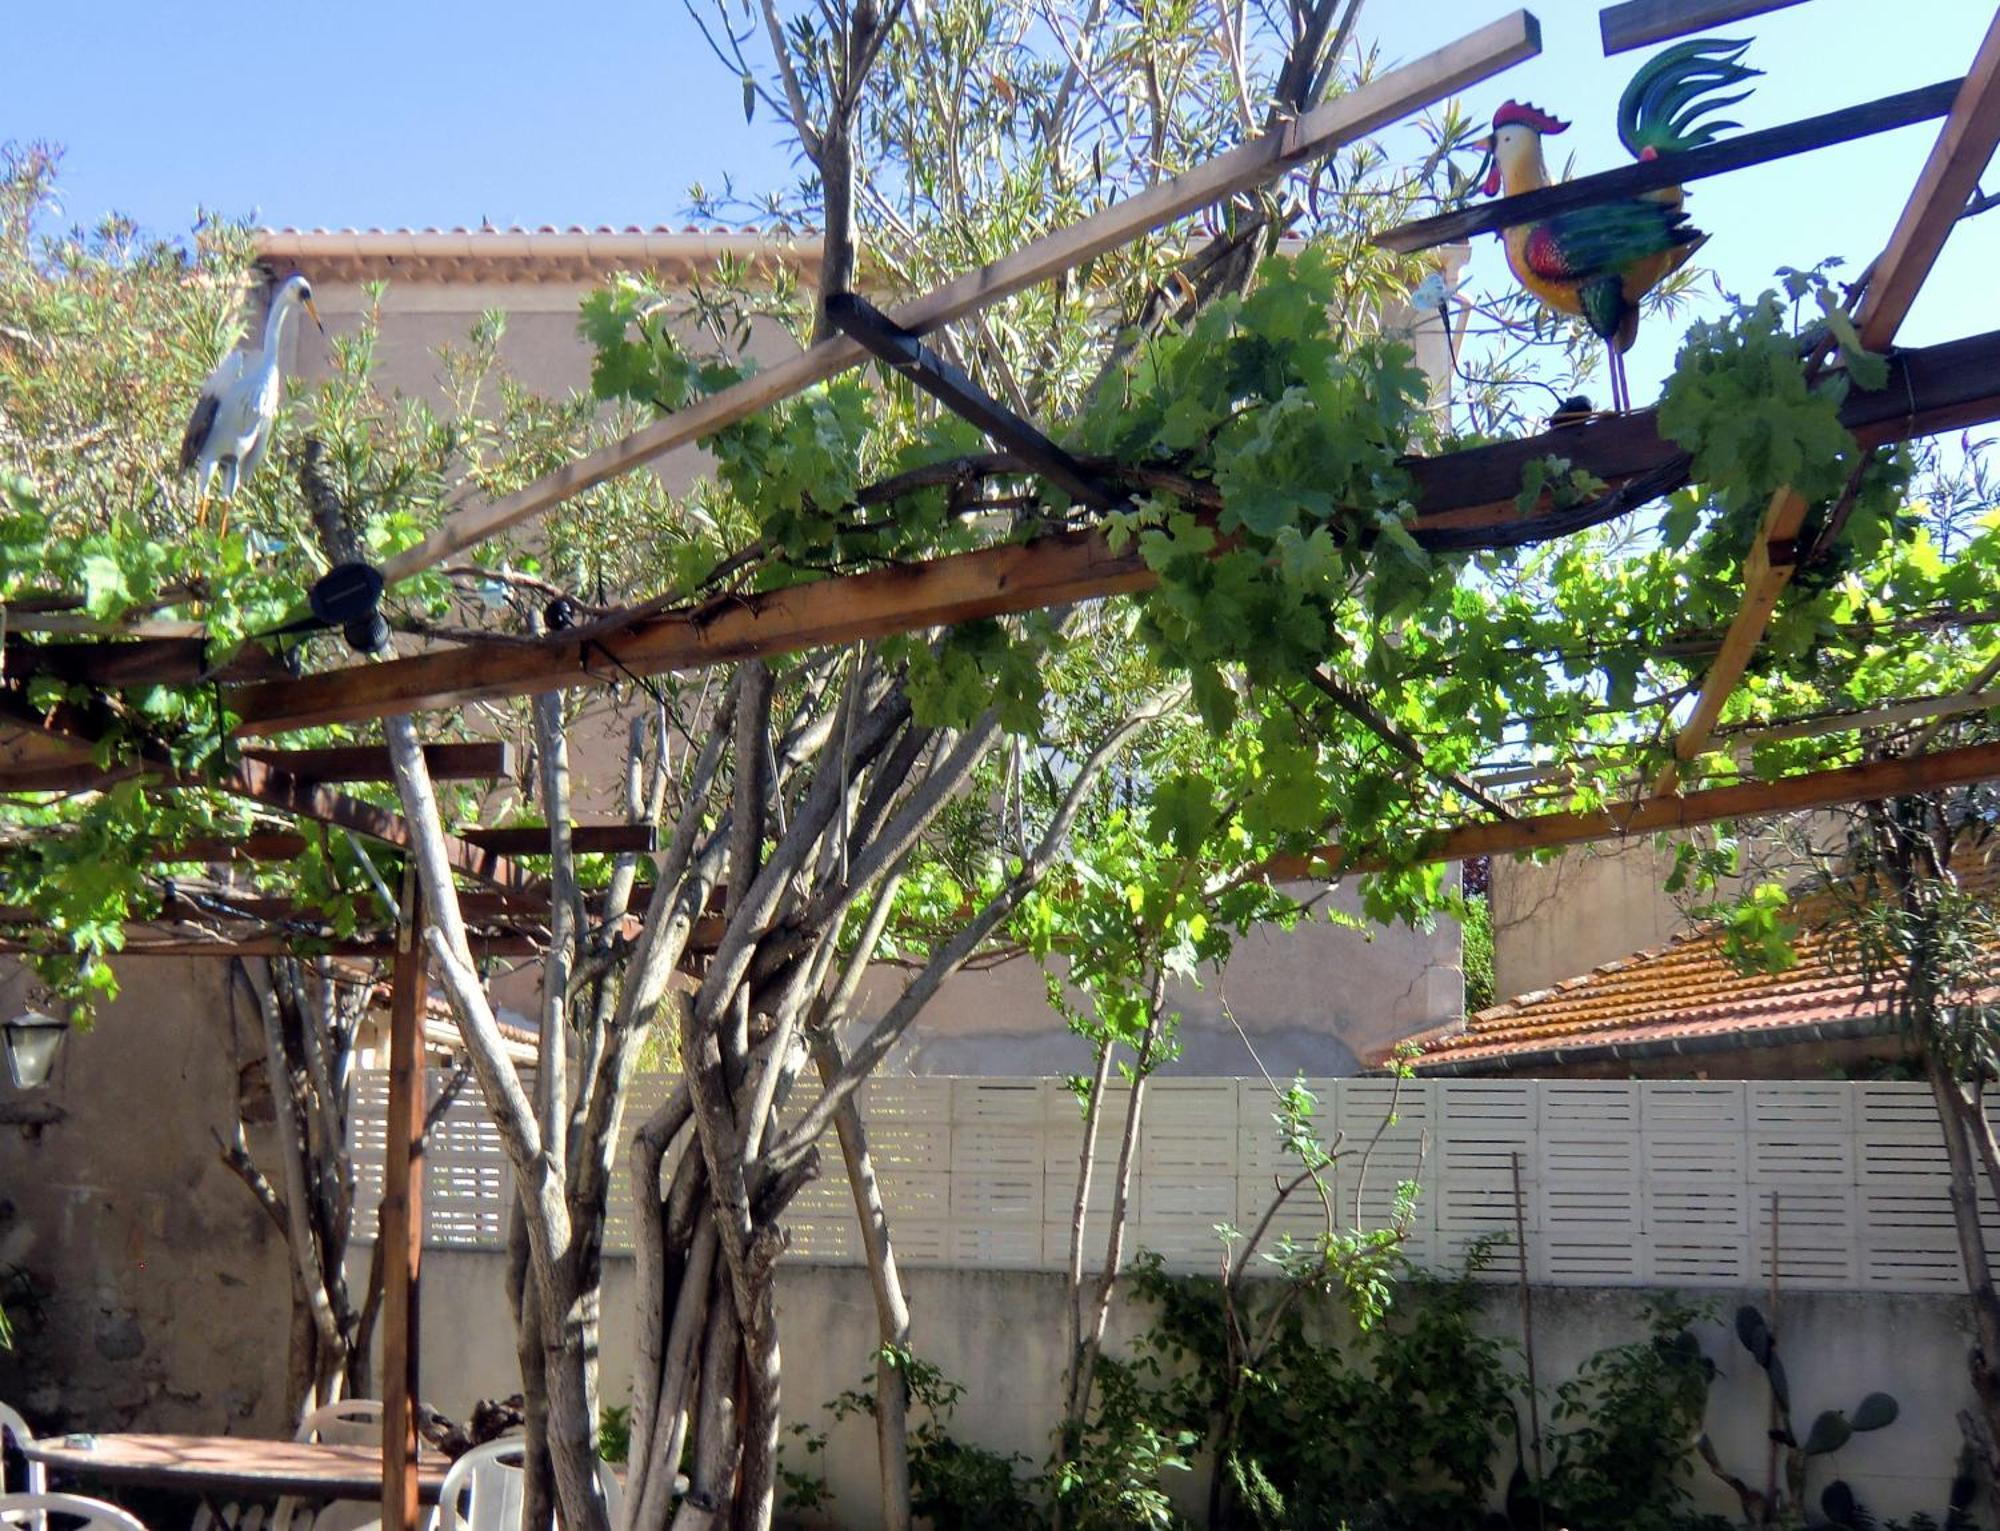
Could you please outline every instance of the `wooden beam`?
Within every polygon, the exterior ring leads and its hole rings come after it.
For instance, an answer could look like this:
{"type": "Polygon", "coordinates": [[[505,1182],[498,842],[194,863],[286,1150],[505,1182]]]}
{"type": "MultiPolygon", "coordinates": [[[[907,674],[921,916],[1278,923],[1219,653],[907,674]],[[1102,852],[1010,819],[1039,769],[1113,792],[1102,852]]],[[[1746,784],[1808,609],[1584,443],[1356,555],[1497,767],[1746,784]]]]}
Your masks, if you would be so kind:
{"type": "Polygon", "coordinates": [[[405,873],[402,922],[392,978],[387,1146],[378,1236],[384,1251],[383,1356],[382,1526],[385,1531],[417,1531],[421,1516],[417,1463],[420,1440],[418,1429],[420,1330],[419,1288],[422,1256],[423,1143],[426,1114],[423,1023],[426,1005],[427,959],[423,933],[427,913],[413,866],[405,873]]]}
{"type": "MultiPolygon", "coordinates": [[[[1322,105],[1282,127],[957,278],[890,314],[902,328],[924,335],[1061,274],[1154,229],[1264,184],[1539,53],[1539,23],[1523,9],[1322,105]]],[[[391,586],[543,513],[587,489],[747,417],[868,360],[859,343],[843,337],[821,343],[576,461],[499,500],[461,510],[417,545],[391,559],[383,571],[391,586]]]]}
{"type": "MultiPolygon", "coordinates": [[[[1907,201],[1887,248],[1875,264],[1854,320],[1865,348],[1887,350],[2000,140],[2000,10],[1996,12],[1972,68],[1956,92],[1945,125],[1907,201]]],[[[1675,755],[1655,785],[1662,795],[1676,790],[1685,767],[1703,751],[1728,699],[1743,675],[1798,564],[1797,541],[1808,507],[1787,485],[1774,494],[1744,566],[1745,599],[1704,681],[1695,709],[1675,739],[1675,755]]]]}
{"type": "MultiPolygon", "coordinates": [[[[301,781],[313,783],[354,782],[385,782],[394,780],[386,745],[350,745],[303,749],[245,748],[243,757],[286,771],[301,781]]],[[[512,776],[516,770],[512,744],[503,741],[431,743],[422,747],[433,780],[486,780],[512,776]]]]}
{"type": "MultiPolygon", "coordinates": [[[[281,770],[303,783],[374,782],[391,780],[387,748],[373,744],[305,749],[245,748],[241,757],[281,770]]],[[[0,791],[62,790],[75,791],[102,787],[151,772],[145,765],[130,764],[103,770],[86,761],[71,764],[0,766],[0,791]]],[[[424,747],[435,780],[487,780],[514,775],[513,746],[502,742],[430,744],[424,747]]]]}
{"type": "Polygon", "coordinates": [[[1551,217],[1560,213],[1628,199],[1660,188],[1683,184],[1945,116],[1959,94],[1961,81],[1952,80],[1791,123],[1726,138],[1702,147],[1666,155],[1405,224],[1375,236],[1374,244],[1396,251],[1410,253],[1551,217]]]}
{"type": "Polygon", "coordinates": [[[1654,792],[1664,795],[1676,790],[1684,770],[1706,747],[1727,700],[1738,685],[1797,566],[1798,538],[1809,506],[1787,486],[1773,493],[1744,564],[1745,595],[1706,674],[1695,707],[1674,740],[1674,757],[1655,781],[1654,792]]]}
{"type": "MultiPolygon", "coordinates": [[[[2000,744],[1986,744],[1915,757],[1899,757],[1767,781],[1758,781],[1671,797],[1647,797],[1603,809],[1536,815],[1505,823],[1478,823],[1432,835],[1423,844],[1423,860],[1434,862],[1526,852],[1682,829],[1731,820],[1785,814],[2000,779],[2000,744]]],[[[1337,843],[1304,855],[1273,858],[1262,870],[1271,881],[1292,881],[1382,870],[1383,860],[1363,855],[1350,859],[1337,843]]]]}
{"type": "MultiPolygon", "coordinates": [[[[137,773],[157,778],[170,787],[219,791],[353,832],[407,851],[413,837],[399,814],[318,783],[308,782],[255,758],[243,758],[216,778],[179,776],[156,748],[143,753],[137,773]]],[[[104,734],[103,720],[67,704],[36,710],[16,691],[0,688],[0,721],[83,746],[94,746],[104,734]]],[[[446,835],[447,854],[455,871],[534,900],[547,898],[547,884],[505,858],[446,835]]],[[[80,786],[93,784],[79,767],[80,786]]]]}
{"type": "MultiPolygon", "coordinates": [[[[220,836],[189,839],[159,853],[162,860],[210,863],[245,861],[288,861],[306,852],[308,837],[293,831],[258,831],[236,838],[220,836]]],[[[659,850],[657,832],[653,827],[618,824],[586,824],[571,826],[572,846],[579,853],[610,854],[649,854],[659,850]]],[[[458,838],[485,851],[515,857],[549,853],[547,828],[519,826],[499,828],[471,828],[457,831],[458,838]]]]}
{"type": "MultiPolygon", "coordinates": [[[[308,819],[340,827],[408,852],[414,837],[400,814],[318,784],[304,781],[255,759],[243,759],[216,784],[218,789],[308,819]]],[[[500,855],[496,855],[448,833],[445,837],[447,855],[455,872],[520,894],[529,899],[546,898],[546,882],[500,855]]]]}
{"type": "MultiPolygon", "coordinates": [[[[211,957],[311,955],[363,959],[393,959],[399,950],[394,936],[383,934],[309,940],[267,931],[202,935],[174,925],[155,922],[127,922],[117,961],[138,957],[211,957]]],[[[473,933],[467,938],[473,954],[478,957],[537,958],[545,952],[547,943],[522,934],[484,935],[473,933]]],[[[23,955],[45,952],[48,948],[22,936],[0,934],[0,954],[23,955]]]]}
{"type": "Polygon", "coordinates": [[[1854,318],[1864,347],[1884,351],[1893,340],[2000,141],[2000,9],[1994,17],[1887,246],[1877,263],[1854,318]]]}
{"type": "MultiPolygon", "coordinates": [[[[206,639],[138,637],[130,641],[33,642],[9,635],[0,651],[0,673],[18,674],[28,670],[81,684],[119,687],[152,684],[191,684],[199,680],[240,681],[283,678],[291,673],[284,660],[258,643],[241,644],[232,655],[211,654],[206,639]]],[[[18,632],[21,620],[10,612],[7,627],[18,632]]]]}
{"type": "Polygon", "coordinates": [[[1606,7],[1600,13],[1600,29],[1604,54],[1608,56],[1720,26],[1797,4],[1802,0],[1629,0],[1606,7]]]}
{"type": "MultiPolygon", "coordinates": [[[[1114,554],[1101,533],[1077,531],[721,601],[690,611],[618,619],[541,643],[476,644],[231,691],[228,706],[242,718],[237,733],[254,736],[579,685],[615,684],[632,674],[694,669],[747,657],[776,655],[1074,601],[1151,590],[1157,579],[1133,550],[1114,554]]],[[[1684,453],[1658,434],[1654,411],[1643,411],[1405,465],[1416,482],[1417,540],[1440,549],[1537,541],[1535,520],[1523,521],[1514,500],[1528,463],[1555,454],[1614,486],[1685,465],[1684,453]]],[[[1890,385],[1875,394],[1852,390],[1842,407],[1843,423],[1869,445],[2000,419],[2000,332],[1900,355],[1892,360],[1890,385]]]]}

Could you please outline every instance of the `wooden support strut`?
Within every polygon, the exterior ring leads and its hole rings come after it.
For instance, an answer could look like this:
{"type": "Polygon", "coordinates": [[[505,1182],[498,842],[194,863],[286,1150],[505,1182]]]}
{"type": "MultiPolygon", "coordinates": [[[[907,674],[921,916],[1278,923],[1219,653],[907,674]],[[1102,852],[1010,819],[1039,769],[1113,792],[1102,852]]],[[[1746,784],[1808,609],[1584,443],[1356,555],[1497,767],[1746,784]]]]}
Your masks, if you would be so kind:
{"type": "MultiPolygon", "coordinates": [[[[1154,588],[1158,578],[1132,549],[1115,554],[1101,531],[1077,531],[724,600],[696,610],[622,618],[537,643],[478,644],[232,690],[227,705],[241,718],[238,734],[268,736],[295,729],[579,685],[614,684],[624,678],[779,654],[1154,588]]],[[[1515,502],[1525,465],[1554,453],[1612,486],[1681,468],[1661,493],[1685,481],[1685,455],[1658,434],[1654,411],[1641,411],[1524,439],[1406,463],[1417,490],[1413,535],[1428,546],[1459,547],[1532,542],[1536,520],[1522,517],[1515,502]]],[[[1902,354],[1892,361],[1890,384],[1879,392],[1850,391],[1840,418],[1865,443],[1896,441],[2000,418],[2000,332],[1902,354]]]]}
{"type": "MultiPolygon", "coordinates": [[[[1061,274],[1164,224],[1252,189],[1540,53],[1539,24],[1521,9],[1333,100],[1254,140],[959,277],[889,315],[902,329],[924,335],[1061,274]]],[[[389,560],[382,572],[391,586],[534,517],[604,481],[722,429],[865,361],[869,353],[845,336],[827,340],[578,460],[497,501],[460,510],[417,545],[389,560]]]]}
{"type": "Polygon", "coordinates": [[[379,1235],[384,1248],[382,1507],[382,1531],[416,1531],[421,1517],[417,1463],[420,1440],[418,1429],[420,1318],[419,1289],[422,1255],[423,1142],[426,1112],[423,1037],[427,979],[423,931],[427,916],[414,865],[405,872],[402,921],[392,979],[387,1147],[379,1235]]]}
{"type": "Polygon", "coordinates": [[[1602,9],[1599,17],[1603,51],[1607,56],[1673,39],[1795,5],[1802,0],[1626,0],[1602,9]]]}
{"type": "MultiPolygon", "coordinates": [[[[1478,823],[1437,833],[1423,843],[1421,861],[1438,862],[1517,853],[1689,828],[1711,823],[1797,812],[2000,779],[2000,744],[1985,744],[1916,757],[1894,757],[1853,766],[1699,791],[1675,797],[1649,797],[1601,809],[1535,815],[1508,822],[1478,823]]],[[[1297,881],[1384,870],[1386,861],[1363,853],[1352,857],[1337,843],[1306,854],[1271,858],[1259,871],[1269,881],[1297,881]]]]}
{"type": "MultiPolygon", "coordinates": [[[[1870,350],[1887,350],[2000,140],[2000,12],[1996,12],[1972,67],[1962,83],[1942,129],[1853,316],[1863,345],[1870,350]]],[[[1787,485],[1774,492],[1744,565],[1745,598],[1705,678],[1695,709],[1675,739],[1675,754],[1654,785],[1662,796],[1677,789],[1685,767],[1703,753],[1730,694],[1736,689],[1798,564],[1797,543],[1809,506],[1787,485]]]]}
{"type": "Polygon", "coordinates": [[[1390,250],[1410,253],[1533,222],[1570,211],[1633,198],[1647,192],[1698,180],[1930,120],[1949,113],[1963,81],[1951,80],[1792,123],[1726,138],[1714,143],[1582,177],[1399,226],[1374,237],[1374,243],[1390,250]]]}

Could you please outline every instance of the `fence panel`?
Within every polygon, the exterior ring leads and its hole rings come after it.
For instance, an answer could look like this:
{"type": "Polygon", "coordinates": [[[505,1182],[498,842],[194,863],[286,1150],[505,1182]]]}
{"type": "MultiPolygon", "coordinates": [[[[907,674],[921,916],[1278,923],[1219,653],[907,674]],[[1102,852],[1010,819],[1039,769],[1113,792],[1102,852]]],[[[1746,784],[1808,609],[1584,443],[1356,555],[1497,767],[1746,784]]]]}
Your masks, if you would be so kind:
{"type": "MultiPolygon", "coordinates": [[[[1271,1210],[1302,1167],[1279,1143],[1271,1087],[1254,1080],[1169,1078],[1149,1083],[1143,1131],[1131,1170],[1127,1255],[1151,1249],[1176,1270],[1216,1271],[1223,1243],[1264,1225],[1265,1246],[1384,1222],[1398,1211],[1401,1184],[1418,1182],[1404,1249],[1417,1262],[1449,1271],[1482,1241],[1493,1250],[1484,1279],[1514,1280],[1521,1267],[1513,1230],[1525,1225],[1529,1276],[1552,1284],[1711,1287],[1761,1284],[1775,1258],[1784,1281],[1803,1288],[1947,1291],[1962,1285],[1936,1108],[1920,1083],[1311,1079],[1317,1131],[1337,1148],[1337,1159],[1271,1210]]],[[[1061,1269],[1067,1260],[1083,1121],[1072,1096],[1054,1079],[901,1077],[872,1080],[860,1095],[876,1175],[903,1264],[1061,1269]]],[[[513,1185],[502,1147],[475,1089],[467,1089],[437,1117],[426,1157],[426,1239],[441,1246],[499,1247],[513,1185]]],[[[841,1152],[829,1133],[819,1178],[802,1192],[787,1219],[793,1259],[851,1264],[863,1254],[841,1152]]],[[[386,1075],[359,1074],[353,1100],[357,1240],[373,1239],[386,1141],[386,1075]]],[[[1086,1263],[1100,1260],[1130,1092],[1111,1090],[1101,1115],[1087,1230],[1086,1263]]],[[[634,1219],[622,1146],[606,1247],[629,1251],[634,1219]]],[[[626,1115],[627,1132],[669,1095],[670,1076],[641,1075],[626,1115]]],[[[2000,1264],[2000,1206],[1981,1198],[1988,1243],[2000,1264]]],[[[809,1073],[780,1110],[793,1118],[818,1092],[809,1073]]]]}

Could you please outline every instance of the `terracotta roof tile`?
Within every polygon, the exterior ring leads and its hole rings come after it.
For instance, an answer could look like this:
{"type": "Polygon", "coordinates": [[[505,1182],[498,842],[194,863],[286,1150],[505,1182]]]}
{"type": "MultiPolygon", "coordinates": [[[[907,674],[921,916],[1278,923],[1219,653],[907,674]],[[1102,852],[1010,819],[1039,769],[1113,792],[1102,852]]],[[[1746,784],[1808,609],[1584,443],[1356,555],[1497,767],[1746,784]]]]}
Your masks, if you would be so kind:
{"type": "MultiPolygon", "coordinates": [[[[1779,1030],[1851,1025],[1866,1029],[1886,1020],[1888,996],[1879,988],[1870,993],[1854,950],[1829,927],[1830,903],[1822,898],[1799,901],[1793,908],[1802,928],[1794,943],[1798,964],[1780,973],[1741,973],[1724,953],[1722,931],[1712,924],[1675,937],[1665,945],[1602,964],[1591,972],[1483,1009],[1469,1017],[1461,1030],[1424,1039],[1418,1071],[1492,1064],[1495,1070],[1560,1051],[1565,1061],[1699,1039],[1766,1039],[1779,1030]]],[[[1986,860],[1960,869],[1962,883],[1989,894],[2000,895],[2000,862],[1986,860]]]]}

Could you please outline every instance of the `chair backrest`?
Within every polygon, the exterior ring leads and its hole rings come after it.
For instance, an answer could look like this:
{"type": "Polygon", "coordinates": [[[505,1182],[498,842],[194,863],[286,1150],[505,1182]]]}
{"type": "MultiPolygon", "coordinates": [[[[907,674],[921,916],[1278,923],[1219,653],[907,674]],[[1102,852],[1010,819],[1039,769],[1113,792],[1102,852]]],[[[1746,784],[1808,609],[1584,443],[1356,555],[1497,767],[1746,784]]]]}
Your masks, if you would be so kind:
{"type": "MultiPolygon", "coordinates": [[[[4,1445],[9,1436],[17,1448],[24,1447],[35,1440],[34,1434],[20,1414],[4,1403],[0,1403],[0,1445],[4,1445]]],[[[26,1491],[33,1493],[46,1493],[46,1469],[42,1464],[29,1460],[25,1473],[26,1491]]],[[[4,1457],[0,1454],[0,1494],[8,1489],[4,1457]]]]}
{"type": "MultiPolygon", "coordinates": [[[[453,1462],[441,1488],[434,1531],[522,1531],[525,1442],[516,1436],[475,1447],[453,1462]]],[[[597,1480],[613,1523],[617,1524],[622,1489],[609,1464],[597,1463],[597,1480]]]]}
{"type": "Polygon", "coordinates": [[[142,1522],[117,1506],[94,1499],[65,1493],[20,1493],[0,1495],[0,1523],[11,1525],[56,1526],[68,1531],[69,1522],[76,1523],[77,1531],[147,1531],[142,1522]]]}
{"type": "Polygon", "coordinates": [[[380,1445],[382,1438],[383,1404],[377,1400],[354,1398],[326,1405],[314,1411],[301,1423],[295,1437],[296,1441],[340,1445],[380,1445]]]}

